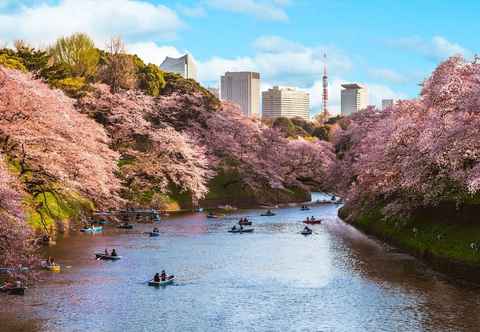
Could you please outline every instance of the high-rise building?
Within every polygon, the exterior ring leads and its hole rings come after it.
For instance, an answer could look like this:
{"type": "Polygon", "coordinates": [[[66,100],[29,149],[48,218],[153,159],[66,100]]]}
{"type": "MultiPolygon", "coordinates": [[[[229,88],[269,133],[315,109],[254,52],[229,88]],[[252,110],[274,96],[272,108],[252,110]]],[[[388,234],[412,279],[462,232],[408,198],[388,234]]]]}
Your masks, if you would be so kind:
{"type": "Polygon", "coordinates": [[[394,100],[392,99],[382,99],[382,110],[385,110],[389,108],[393,107],[394,103],[394,100]]]}
{"type": "Polygon", "coordinates": [[[165,71],[179,74],[183,77],[188,79],[192,79],[197,80],[197,68],[195,63],[191,55],[187,54],[179,58],[166,57],[160,66],[161,69],[165,71]]]}
{"type": "Polygon", "coordinates": [[[305,92],[296,90],[295,88],[282,88],[275,86],[267,91],[262,92],[262,117],[266,119],[272,119],[280,117],[286,117],[288,118],[299,117],[309,120],[309,94],[305,92]]]}
{"type": "Polygon", "coordinates": [[[368,95],[366,87],[360,85],[356,83],[352,83],[350,84],[342,84],[341,97],[341,115],[345,116],[366,108],[368,104],[368,95]]]}
{"type": "Polygon", "coordinates": [[[221,77],[221,88],[220,95],[221,99],[231,101],[239,105],[242,111],[246,116],[253,117],[259,116],[260,100],[260,74],[256,72],[226,72],[224,76],[221,77]]]}

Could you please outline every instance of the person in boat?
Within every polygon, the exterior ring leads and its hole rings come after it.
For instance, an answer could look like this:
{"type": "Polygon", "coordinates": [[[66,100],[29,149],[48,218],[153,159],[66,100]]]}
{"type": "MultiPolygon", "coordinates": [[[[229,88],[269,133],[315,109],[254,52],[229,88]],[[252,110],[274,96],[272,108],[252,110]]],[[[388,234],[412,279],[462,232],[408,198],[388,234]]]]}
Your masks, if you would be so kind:
{"type": "Polygon", "coordinates": [[[315,217],[313,215],[310,220],[313,221],[315,221],[315,217]]]}
{"type": "Polygon", "coordinates": [[[160,280],[160,274],[157,272],[154,276],[153,281],[156,282],[160,282],[161,278],[160,280]]]}
{"type": "Polygon", "coordinates": [[[112,249],[111,256],[118,256],[116,250],[114,249],[112,249]]]}
{"type": "Polygon", "coordinates": [[[309,216],[308,218],[307,216],[306,221],[309,222],[310,220],[309,216]]]}
{"type": "Polygon", "coordinates": [[[268,215],[272,214],[272,211],[270,209],[268,209],[267,214],[270,214],[268,215]]]}
{"type": "Polygon", "coordinates": [[[305,226],[304,231],[305,232],[311,232],[312,230],[307,226],[305,226]]]}
{"type": "Polygon", "coordinates": [[[161,281],[166,281],[167,276],[165,270],[162,270],[161,275],[160,274],[161,281]]]}
{"type": "Polygon", "coordinates": [[[158,233],[159,231],[159,230],[156,226],[153,230],[153,233],[158,233]]]}
{"type": "Polygon", "coordinates": [[[234,225],[231,230],[234,231],[237,229],[236,226],[237,225],[234,225]]]}
{"type": "Polygon", "coordinates": [[[243,229],[243,226],[241,224],[240,226],[240,231],[244,230],[243,229]]]}
{"type": "Polygon", "coordinates": [[[55,265],[55,262],[53,257],[49,256],[47,260],[47,264],[48,266],[52,266],[55,265]]]}
{"type": "Polygon", "coordinates": [[[108,257],[109,253],[107,248],[105,248],[104,253],[106,257],[107,255],[108,257]]]}

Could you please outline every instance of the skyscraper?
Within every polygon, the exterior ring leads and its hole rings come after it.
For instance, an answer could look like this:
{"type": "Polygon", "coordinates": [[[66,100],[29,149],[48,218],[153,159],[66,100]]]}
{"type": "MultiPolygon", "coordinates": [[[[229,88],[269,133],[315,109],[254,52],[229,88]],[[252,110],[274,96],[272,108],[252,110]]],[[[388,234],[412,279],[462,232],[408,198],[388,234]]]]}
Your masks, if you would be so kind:
{"type": "Polygon", "coordinates": [[[368,95],[366,87],[360,85],[356,83],[349,84],[342,84],[341,97],[341,115],[346,116],[363,109],[367,107],[368,103],[368,95]]]}
{"type": "Polygon", "coordinates": [[[260,100],[260,74],[255,72],[226,72],[224,76],[221,77],[221,90],[220,95],[221,99],[231,101],[239,105],[243,113],[247,116],[252,117],[259,116],[260,100]]]}
{"type": "Polygon", "coordinates": [[[160,66],[161,69],[165,71],[179,74],[183,77],[188,79],[192,79],[197,80],[197,68],[195,63],[191,55],[187,54],[179,58],[172,58],[167,56],[164,60],[160,66]]]}
{"type": "Polygon", "coordinates": [[[286,117],[288,118],[299,117],[309,120],[309,94],[305,92],[296,90],[295,88],[281,88],[275,85],[272,89],[262,92],[262,117],[267,119],[268,118],[274,119],[280,117],[286,117]]]}
{"type": "Polygon", "coordinates": [[[385,110],[392,107],[394,104],[394,100],[392,99],[382,99],[382,110],[385,110]]]}

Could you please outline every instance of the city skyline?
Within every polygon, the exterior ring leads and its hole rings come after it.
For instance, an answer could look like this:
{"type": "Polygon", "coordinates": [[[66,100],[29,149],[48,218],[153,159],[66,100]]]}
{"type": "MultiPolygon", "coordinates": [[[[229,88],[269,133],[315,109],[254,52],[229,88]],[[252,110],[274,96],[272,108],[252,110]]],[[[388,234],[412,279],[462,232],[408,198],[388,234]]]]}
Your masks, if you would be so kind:
{"type": "Polygon", "coordinates": [[[134,0],[74,1],[68,0],[22,1],[2,0],[0,4],[0,44],[11,44],[14,39],[23,39],[38,46],[48,45],[60,36],[58,30],[65,34],[81,31],[88,33],[101,48],[111,36],[122,36],[126,42],[128,51],[137,54],[146,61],[160,65],[165,56],[178,57],[186,53],[194,54],[199,68],[198,79],[205,86],[214,85],[225,71],[254,71],[262,73],[262,91],[277,85],[296,86],[310,93],[313,114],[322,110],[322,89],[323,53],[328,53],[329,77],[329,102],[332,115],[340,112],[340,84],[357,80],[369,86],[371,102],[380,108],[382,99],[414,98],[419,94],[419,84],[440,61],[451,55],[459,53],[469,57],[473,55],[476,42],[470,32],[478,26],[474,14],[480,5],[468,0],[468,7],[428,0],[413,4],[400,2],[390,3],[387,12],[376,2],[360,3],[352,1],[337,2],[286,0],[184,0],[175,2],[163,0],[134,0]],[[238,28],[231,27],[230,22],[235,22],[238,28]],[[355,26],[362,26],[361,32],[355,26]],[[27,21],[31,24],[20,24],[27,21]]]}

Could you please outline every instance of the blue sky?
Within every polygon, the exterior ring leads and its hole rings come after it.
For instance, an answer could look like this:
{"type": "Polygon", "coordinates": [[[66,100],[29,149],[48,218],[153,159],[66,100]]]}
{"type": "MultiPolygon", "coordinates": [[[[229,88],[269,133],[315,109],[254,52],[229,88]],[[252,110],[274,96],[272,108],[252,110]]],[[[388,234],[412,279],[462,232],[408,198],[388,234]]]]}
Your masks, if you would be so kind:
{"type": "Polygon", "coordinates": [[[313,111],[319,111],[321,90],[322,54],[328,53],[331,105],[332,110],[338,111],[340,83],[357,81],[367,85],[371,104],[379,104],[382,98],[409,98],[418,95],[418,85],[441,60],[458,53],[470,57],[478,51],[476,33],[480,27],[478,16],[480,5],[478,1],[402,0],[395,1],[313,0],[184,0],[174,1],[152,0],[65,0],[27,1],[0,0],[0,42],[9,43],[15,39],[24,39],[38,46],[46,46],[61,35],[81,31],[90,34],[100,48],[110,36],[120,35],[126,40],[129,51],[137,53],[147,61],[159,64],[166,55],[176,56],[188,51],[198,62],[200,79],[203,84],[211,86],[217,85],[219,75],[228,70],[259,70],[262,77],[262,87],[266,88],[275,84],[297,86],[310,92],[313,111]]]}

